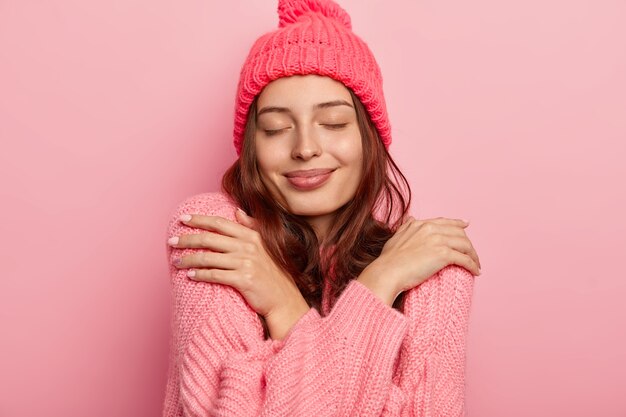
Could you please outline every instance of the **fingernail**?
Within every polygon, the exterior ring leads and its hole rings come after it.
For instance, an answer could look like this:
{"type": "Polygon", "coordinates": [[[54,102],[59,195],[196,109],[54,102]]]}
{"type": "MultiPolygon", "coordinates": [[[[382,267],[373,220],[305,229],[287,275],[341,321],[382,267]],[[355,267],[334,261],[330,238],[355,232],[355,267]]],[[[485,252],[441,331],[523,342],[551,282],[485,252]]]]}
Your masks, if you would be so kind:
{"type": "Polygon", "coordinates": [[[464,223],[469,224],[469,221],[464,219],[461,219],[464,223]]]}
{"type": "Polygon", "coordinates": [[[181,264],[181,258],[175,258],[173,261],[174,264],[178,266],[181,264]]]}
{"type": "Polygon", "coordinates": [[[192,217],[192,216],[188,214],[183,214],[185,215],[181,215],[179,219],[184,222],[190,221],[192,217]]]}
{"type": "Polygon", "coordinates": [[[194,270],[190,270],[187,272],[187,276],[191,278],[195,277],[196,273],[196,271],[194,270]]]}
{"type": "Polygon", "coordinates": [[[247,213],[243,210],[241,208],[237,208],[237,210],[239,213],[245,215],[243,216],[247,216],[247,213]]]}
{"type": "Polygon", "coordinates": [[[178,244],[179,240],[179,237],[177,236],[173,236],[175,237],[171,237],[168,241],[168,244],[173,245],[174,245],[178,244]]]}

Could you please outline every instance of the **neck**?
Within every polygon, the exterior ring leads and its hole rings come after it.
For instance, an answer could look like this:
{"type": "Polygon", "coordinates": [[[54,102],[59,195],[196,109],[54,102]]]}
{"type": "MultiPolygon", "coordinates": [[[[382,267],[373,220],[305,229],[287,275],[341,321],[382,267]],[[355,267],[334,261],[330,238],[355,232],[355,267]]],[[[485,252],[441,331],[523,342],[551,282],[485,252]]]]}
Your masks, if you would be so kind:
{"type": "Polygon", "coordinates": [[[325,215],[305,217],[305,219],[313,229],[316,234],[318,241],[322,246],[326,238],[331,226],[334,219],[334,213],[330,213],[325,215]]]}

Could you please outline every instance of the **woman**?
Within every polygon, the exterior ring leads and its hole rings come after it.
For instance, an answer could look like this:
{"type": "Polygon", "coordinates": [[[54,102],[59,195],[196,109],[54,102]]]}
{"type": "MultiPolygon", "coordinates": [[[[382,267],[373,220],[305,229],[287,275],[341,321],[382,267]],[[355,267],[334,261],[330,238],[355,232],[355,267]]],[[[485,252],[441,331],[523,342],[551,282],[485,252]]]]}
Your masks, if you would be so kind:
{"type": "Polygon", "coordinates": [[[465,233],[466,221],[444,218],[417,220],[409,216],[410,188],[387,152],[391,139],[379,68],[367,45],[352,33],[348,14],[331,0],[279,1],[279,29],[258,38],[242,68],[237,97],[234,141],[239,157],[223,177],[223,193],[205,193],[188,198],[177,207],[170,222],[168,246],[174,305],[170,367],[163,416],[290,416],[463,416],[464,348],[474,274],[479,274],[479,259],[465,233]]]}

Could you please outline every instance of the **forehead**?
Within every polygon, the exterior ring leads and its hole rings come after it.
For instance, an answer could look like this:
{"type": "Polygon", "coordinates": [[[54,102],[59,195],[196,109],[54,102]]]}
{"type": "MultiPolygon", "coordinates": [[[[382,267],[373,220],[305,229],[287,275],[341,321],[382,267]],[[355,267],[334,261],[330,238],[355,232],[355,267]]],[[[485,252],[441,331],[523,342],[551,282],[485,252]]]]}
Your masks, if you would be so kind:
{"type": "MultiPolygon", "coordinates": [[[[298,75],[276,79],[266,85],[259,95],[257,106],[259,109],[265,106],[276,106],[287,107],[296,110],[308,110],[315,105],[319,103],[342,99],[352,104],[352,99],[349,91],[344,84],[329,77],[315,74],[308,75],[298,75]]],[[[349,108],[346,106],[340,106],[344,108],[349,108]]]]}

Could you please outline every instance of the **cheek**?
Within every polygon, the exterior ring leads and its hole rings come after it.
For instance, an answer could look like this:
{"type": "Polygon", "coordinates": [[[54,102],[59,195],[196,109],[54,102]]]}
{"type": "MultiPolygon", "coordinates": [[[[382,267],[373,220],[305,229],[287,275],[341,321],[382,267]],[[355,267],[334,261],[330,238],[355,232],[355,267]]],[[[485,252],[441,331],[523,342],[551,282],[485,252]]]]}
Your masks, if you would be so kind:
{"type": "Polygon", "coordinates": [[[276,199],[280,181],[280,172],[284,171],[286,158],[285,153],[284,146],[276,146],[277,144],[260,141],[255,148],[258,169],[261,180],[274,196],[276,199]]]}
{"type": "Polygon", "coordinates": [[[343,164],[352,168],[360,170],[362,166],[363,156],[362,146],[360,136],[356,138],[352,137],[346,139],[346,140],[337,142],[335,148],[335,155],[343,164]]]}
{"type": "Polygon", "coordinates": [[[269,144],[257,140],[257,144],[255,149],[256,153],[257,162],[259,169],[262,173],[267,175],[276,165],[277,161],[277,155],[276,153],[269,144]]]}

